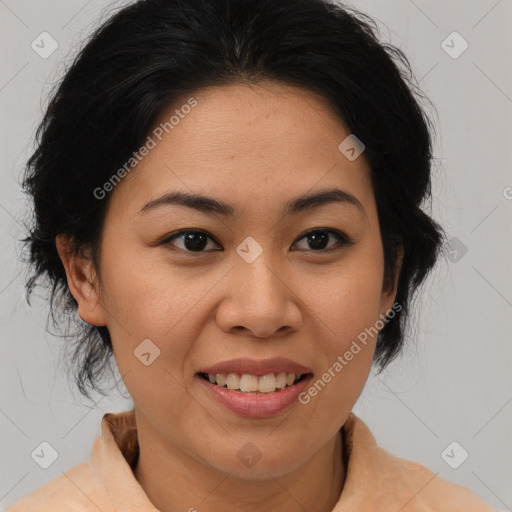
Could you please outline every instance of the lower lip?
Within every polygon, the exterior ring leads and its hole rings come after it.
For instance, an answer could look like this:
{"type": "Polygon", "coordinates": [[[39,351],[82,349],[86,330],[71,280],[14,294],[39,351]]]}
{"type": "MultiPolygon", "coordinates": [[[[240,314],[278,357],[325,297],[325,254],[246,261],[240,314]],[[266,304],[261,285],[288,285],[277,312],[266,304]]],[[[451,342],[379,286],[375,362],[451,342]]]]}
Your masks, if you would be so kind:
{"type": "Polygon", "coordinates": [[[222,404],[232,411],[243,417],[258,418],[268,417],[276,415],[284,411],[294,403],[298,401],[298,397],[304,390],[313,376],[309,375],[293,385],[272,393],[250,394],[240,392],[228,389],[222,386],[213,384],[198,375],[197,377],[210,393],[222,404]]]}

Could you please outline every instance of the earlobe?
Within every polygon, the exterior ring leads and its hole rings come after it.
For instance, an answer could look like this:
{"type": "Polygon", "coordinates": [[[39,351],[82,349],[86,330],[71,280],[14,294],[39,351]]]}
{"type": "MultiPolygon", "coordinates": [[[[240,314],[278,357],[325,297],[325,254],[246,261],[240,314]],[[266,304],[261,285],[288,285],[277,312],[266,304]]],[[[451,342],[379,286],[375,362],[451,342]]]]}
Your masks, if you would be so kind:
{"type": "Polygon", "coordinates": [[[72,244],[70,238],[65,235],[58,235],[56,238],[56,247],[66,272],[67,280],[70,291],[78,304],[78,315],[87,323],[98,326],[102,326],[106,325],[106,319],[103,310],[100,291],[97,276],[94,270],[92,259],[87,256],[77,254],[72,248],[72,244]]]}

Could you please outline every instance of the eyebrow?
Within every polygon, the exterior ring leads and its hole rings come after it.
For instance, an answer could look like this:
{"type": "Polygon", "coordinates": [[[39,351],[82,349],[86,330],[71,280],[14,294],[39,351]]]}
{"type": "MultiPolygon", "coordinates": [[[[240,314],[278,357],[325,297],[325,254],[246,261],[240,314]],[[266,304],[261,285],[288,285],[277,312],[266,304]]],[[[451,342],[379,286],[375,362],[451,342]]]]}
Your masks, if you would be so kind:
{"type": "MultiPolygon", "coordinates": [[[[236,213],[235,208],[230,204],[214,198],[198,194],[193,194],[177,191],[173,191],[146,203],[138,213],[141,214],[166,206],[171,206],[175,205],[184,206],[197,210],[204,213],[216,213],[226,217],[234,218],[236,213]]],[[[366,215],[364,208],[359,200],[351,194],[338,188],[328,189],[318,192],[301,196],[288,201],[284,206],[281,214],[281,218],[296,214],[328,204],[336,203],[349,205],[356,208],[362,214],[366,215]]]]}

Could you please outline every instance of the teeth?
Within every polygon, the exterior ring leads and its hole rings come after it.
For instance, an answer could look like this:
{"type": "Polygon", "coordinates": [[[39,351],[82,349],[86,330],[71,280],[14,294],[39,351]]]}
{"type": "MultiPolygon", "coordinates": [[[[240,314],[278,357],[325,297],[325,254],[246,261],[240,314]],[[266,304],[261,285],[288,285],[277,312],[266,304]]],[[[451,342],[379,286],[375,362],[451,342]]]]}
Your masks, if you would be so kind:
{"type": "Polygon", "coordinates": [[[276,374],[272,373],[260,376],[245,374],[240,375],[232,373],[227,374],[208,374],[208,380],[212,383],[216,383],[217,385],[226,387],[232,390],[238,390],[244,393],[270,393],[275,391],[292,385],[299,376],[293,373],[280,372],[276,374]]]}
{"type": "Polygon", "coordinates": [[[237,374],[233,374],[231,373],[227,375],[226,380],[226,384],[229,390],[230,389],[239,389],[240,378],[237,374]]]}
{"type": "MultiPolygon", "coordinates": [[[[265,393],[274,392],[276,389],[276,380],[274,374],[269,374],[267,375],[261,376],[258,380],[258,391],[265,393]]],[[[244,391],[243,389],[240,390],[244,391]]]]}
{"type": "Polygon", "coordinates": [[[280,389],[284,388],[286,385],[287,384],[286,373],[282,372],[280,373],[278,373],[276,377],[276,387],[280,389]]]}
{"type": "Polygon", "coordinates": [[[240,378],[239,385],[239,389],[243,392],[254,392],[258,390],[258,381],[259,381],[258,377],[253,375],[243,374],[240,378]]]}

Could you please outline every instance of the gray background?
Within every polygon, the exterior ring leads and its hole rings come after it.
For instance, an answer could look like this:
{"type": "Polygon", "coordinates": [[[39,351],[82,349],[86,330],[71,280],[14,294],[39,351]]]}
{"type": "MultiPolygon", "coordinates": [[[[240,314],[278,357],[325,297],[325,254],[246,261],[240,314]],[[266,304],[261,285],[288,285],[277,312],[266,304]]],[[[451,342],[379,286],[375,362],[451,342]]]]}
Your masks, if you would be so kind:
{"type": "MultiPolygon", "coordinates": [[[[378,20],[382,37],[405,50],[421,86],[438,110],[433,215],[445,228],[452,240],[443,258],[424,288],[412,319],[407,351],[381,375],[371,377],[354,411],[368,424],[379,443],[395,455],[422,463],[444,478],[468,487],[499,510],[512,510],[512,324],[511,218],[512,212],[512,78],[511,53],[512,0],[390,0],[384,1],[355,0],[350,3],[378,20]],[[443,49],[442,42],[456,30],[470,47],[455,59],[443,49]],[[463,448],[470,456],[455,470],[440,455],[453,440],[459,444],[450,454],[452,464],[461,458],[463,448]]],[[[20,173],[32,147],[32,139],[51,90],[85,36],[97,25],[99,16],[117,3],[100,0],[0,0],[0,39],[1,46],[0,91],[2,158],[0,181],[0,323],[2,327],[0,370],[0,510],[89,457],[93,437],[99,435],[101,415],[128,409],[132,403],[117,393],[92,403],[82,399],[67,378],[62,339],[45,332],[47,305],[42,299],[29,309],[22,296],[25,268],[19,261],[21,246],[15,241],[25,235],[22,224],[27,219],[26,202],[18,186],[20,173]],[[44,471],[32,460],[31,453],[43,441],[49,442],[60,454],[54,464],[44,471]],[[45,30],[58,42],[58,49],[43,60],[30,45],[45,30]]],[[[452,53],[461,50],[462,40],[452,36],[447,41],[452,53]]]]}

